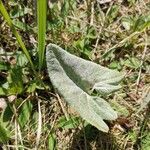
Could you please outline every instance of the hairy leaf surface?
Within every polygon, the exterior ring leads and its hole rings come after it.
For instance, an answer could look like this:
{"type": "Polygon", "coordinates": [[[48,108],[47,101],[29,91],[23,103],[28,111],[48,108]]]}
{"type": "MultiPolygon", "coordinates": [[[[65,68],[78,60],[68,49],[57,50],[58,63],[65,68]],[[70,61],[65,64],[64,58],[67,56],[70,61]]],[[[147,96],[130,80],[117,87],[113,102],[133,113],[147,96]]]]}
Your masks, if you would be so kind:
{"type": "Polygon", "coordinates": [[[48,44],[46,52],[46,58],[48,71],[50,79],[54,87],[58,92],[64,99],[69,104],[88,122],[96,127],[100,130],[107,132],[109,128],[103,120],[104,119],[109,120],[113,120],[117,118],[117,114],[104,99],[95,96],[91,96],[92,91],[95,90],[102,94],[107,94],[112,92],[120,88],[117,84],[123,77],[123,75],[116,71],[111,70],[94,63],[70,54],[58,46],[53,44],[48,44]]]}

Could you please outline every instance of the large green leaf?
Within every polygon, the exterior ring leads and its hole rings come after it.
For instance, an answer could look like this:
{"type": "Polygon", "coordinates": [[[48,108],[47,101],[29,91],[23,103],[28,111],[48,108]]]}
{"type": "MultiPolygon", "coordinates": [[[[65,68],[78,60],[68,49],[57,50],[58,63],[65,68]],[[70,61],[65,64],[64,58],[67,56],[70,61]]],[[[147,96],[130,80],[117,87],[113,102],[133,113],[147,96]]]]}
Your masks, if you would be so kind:
{"type": "Polygon", "coordinates": [[[99,97],[94,96],[90,96],[90,95],[94,89],[95,90],[103,94],[112,92],[121,87],[119,86],[115,86],[122,78],[124,76],[117,72],[101,66],[92,62],[85,60],[71,54],[70,54],[58,46],[53,44],[48,44],[46,52],[47,66],[50,79],[54,87],[59,93],[81,116],[83,118],[88,122],[95,126],[96,127],[100,130],[107,132],[108,131],[108,127],[104,121],[102,120],[104,119],[109,120],[113,120],[117,118],[117,114],[110,106],[106,101],[99,97]]]}

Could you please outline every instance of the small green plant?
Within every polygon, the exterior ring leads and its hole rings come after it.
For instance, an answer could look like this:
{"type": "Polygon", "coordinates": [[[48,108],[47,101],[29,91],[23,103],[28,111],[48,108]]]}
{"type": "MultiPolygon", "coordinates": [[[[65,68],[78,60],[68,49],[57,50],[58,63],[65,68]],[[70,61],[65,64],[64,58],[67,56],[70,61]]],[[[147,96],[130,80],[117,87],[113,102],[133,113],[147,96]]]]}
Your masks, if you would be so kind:
{"type": "Polygon", "coordinates": [[[149,17],[149,2],[145,1],[126,0],[126,3],[119,1],[103,1],[104,4],[98,1],[86,1],[64,0],[60,1],[54,0],[50,1],[42,0],[27,1],[9,0],[1,0],[0,11],[0,97],[0,148],[7,149],[13,148],[20,149],[51,149],[49,150],[64,149],[101,149],[107,150],[128,149],[133,149],[134,145],[142,149],[149,149],[149,119],[145,120],[147,105],[150,99],[142,94],[147,92],[147,87],[149,87],[149,38],[148,38],[150,26],[149,17]],[[114,92],[120,88],[119,83],[123,75],[117,71],[125,72],[125,78],[121,83],[122,88],[118,92],[114,92]],[[7,104],[2,110],[1,99],[5,100],[7,104]],[[104,133],[98,130],[107,132],[109,128],[109,133],[104,133]],[[118,148],[112,147],[117,144],[118,148]],[[110,138],[114,136],[114,141],[110,138]],[[140,108],[140,101],[142,104],[140,108]]]}
{"type": "Polygon", "coordinates": [[[105,131],[103,132],[108,132],[108,126],[104,123],[103,119],[109,120],[113,120],[117,118],[117,112],[113,111],[109,104],[104,100],[101,98],[97,96],[90,96],[95,89],[99,94],[103,95],[104,94],[108,94],[119,89],[121,87],[116,84],[122,79],[123,75],[117,72],[101,66],[94,63],[77,57],[68,53],[56,45],[50,43],[47,47],[46,60],[47,58],[47,65],[50,79],[55,88],[62,96],[83,118],[96,127],[100,130],[105,131]]]}
{"type": "MultiPolygon", "coordinates": [[[[113,92],[121,87],[114,85],[119,82],[123,78],[118,72],[112,71],[106,68],[104,68],[91,62],[86,61],[71,55],[67,53],[63,50],[57,46],[50,44],[47,48],[47,53],[46,55],[49,74],[51,80],[54,86],[67,102],[79,112],[82,117],[90,123],[95,126],[99,129],[106,132],[108,131],[108,127],[103,121],[103,119],[110,120],[116,119],[117,115],[115,111],[113,111],[109,104],[102,99],[98,97],[90,96],[94,90],[95,90],[101,94],[107,94],[113,92]],[[68,94],[67,89],[71,90],[68,94]],[[80,64],[77,63],[80,62],[80,64]]],[[[39,70],[41,70],[43,64],[45,52],[45,46],[46,24],[47,0],[37,0],[37,9],[38,31],[38,48],[39,66],[39,70]]],[[[35,70],[35,66],[34,66],[30,56],[20,36],[14,26],[1,0],[0,3],[0,10],[2,14],[8,23],[12,30],[16,38],[27,58],[30,63],[32,68],[36,74],[35,70]]],[[[18,93],[18,91],[18,84],[16,89],[18,93]]],[[[68,3],[65,3],[65,6],[67,6],[68,3]]]]}

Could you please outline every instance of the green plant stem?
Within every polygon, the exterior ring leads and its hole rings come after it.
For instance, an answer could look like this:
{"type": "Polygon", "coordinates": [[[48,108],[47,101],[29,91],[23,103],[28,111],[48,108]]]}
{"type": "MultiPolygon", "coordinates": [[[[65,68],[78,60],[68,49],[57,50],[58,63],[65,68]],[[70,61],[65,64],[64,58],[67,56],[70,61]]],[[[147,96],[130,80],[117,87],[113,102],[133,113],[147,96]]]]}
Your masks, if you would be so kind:
{"type": "Polygon", "coordinates": [[[39,71],[40,71],[43,65],[44,58],[45,52],[45,45],[46,29],[46,20],[47,4],[47,0],[37,0],[37,14],[38,30],[38,47],[39,63],[39,71]]]}

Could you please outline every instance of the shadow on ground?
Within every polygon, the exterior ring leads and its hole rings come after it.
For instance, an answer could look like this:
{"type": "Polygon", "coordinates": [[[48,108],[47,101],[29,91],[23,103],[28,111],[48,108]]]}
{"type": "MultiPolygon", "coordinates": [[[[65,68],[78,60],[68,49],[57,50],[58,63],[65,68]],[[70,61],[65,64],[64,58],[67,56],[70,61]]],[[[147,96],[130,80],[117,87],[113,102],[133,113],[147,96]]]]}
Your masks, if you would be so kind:
{"type": "Polygon", "coordinates": [[[121,148],[119,147],[115,138],[112,134],[108,133],[104,133],[99,131],[99,130],[94,127],[93,127],[90,125],[87,126],[78,132],[74,134],[73,142],[72,143],[69,149],[70,150],[121,150],[121,148]]]}

